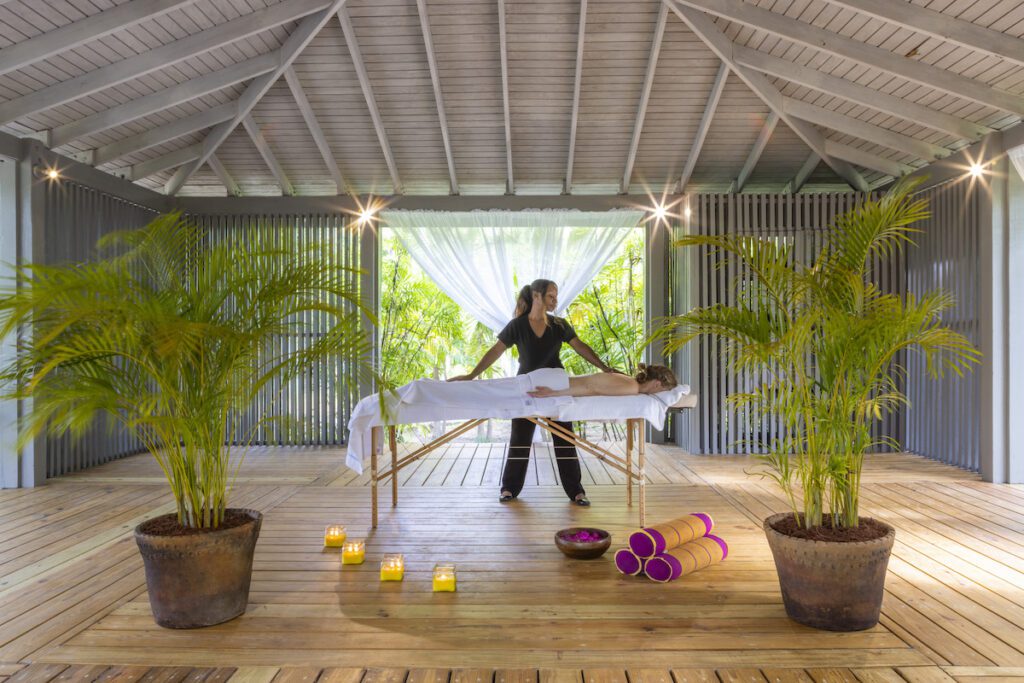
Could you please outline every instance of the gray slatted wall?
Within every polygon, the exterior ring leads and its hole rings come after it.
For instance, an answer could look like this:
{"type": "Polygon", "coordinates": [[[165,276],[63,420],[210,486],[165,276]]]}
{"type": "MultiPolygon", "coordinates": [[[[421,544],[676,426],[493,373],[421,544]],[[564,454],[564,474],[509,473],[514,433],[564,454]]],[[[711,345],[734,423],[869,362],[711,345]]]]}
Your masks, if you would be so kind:
{"type": "MultiPolygon", "coordinates": [[[[276,415],[288,417],[293,424],[266,424],[257,426],[254,443],[270,445],[334,445],[345,443],[346,426],[354,404],[358,399],[355,367],[351,359],[337,357],[323,361],[307,373],[284,386],[276,382],[266,388],[236,427],[236,434],[246,434],[262,415],[276,415]]],[[[247,216],[192,216],[194,220],[208,231],[210,244],[249,239],[255,234],[272,241],[287,233],[301,245],[321,244],[327,246],[335,264],[359,268],[359,233],[347,228],[344,214],[318,214],[247,216]]],[[[281,336],[277,341],[279,350],[295,353],[327,330],[328,318],[320,314],[306,314],[294,333],[281,336]]],[[[359,275],[353,272],[351,282],[354,289],[359,287],[359,275]]]]}
{"type": "MultiPolygon", "coordinates": [[[[737,233],[790,241],[797,258],[808,264],[823,246],[827,228],[838,215],[854,207],[865,196],[857,193],[792,195],[764,194],[710,194],[692,195],[691,233],[717,235],[737,233]]],[[[704,337],[693,342],[681,355],[680,367],[689,367],[690,377],[687,381],[699,396],[698,408],[677,437],[681,445],[699,453],[761,453],[782,428],[774,419],[759,425],[747,411],[738,411],[725,401],[730,394],[752,389],[755,378],[728,371],[721,341],[704,337]]],[[[687,297],[693,305],[706,306],[719,302],[732,303],[731,283],[741,275],[730,266],[719,268],[716,258],[706,249],[693,249],[689,255],[677,254],[680,278],[689,270],[687,297]]],[[[885,291],[901,291],[903,284],[903,259],[894,259],[889,262],[873,264],[877,282],[885,291]]],[[[886,435],[900,440],[903,424],[898,414],[887,418],[876,427],[875,435],[886,435]]]]}
{"type": "MultiPolygon", "coordinates": [[[[943,316],[943,322],[978,344],[978,246],[980,202],[980,189],[967,179],[924,190],[921,194],[929,199],[931,218],[918,226],[924,232],[914,238],[918,245],[907,253],[907,290],[919,294],[941,288],[954,296],[957,305],[943,316]]],[[[907,376],[906,392],[912,406],[905,411],[905,446],[907,450],[950,464],[975,471],[979,470],[979,373],[968,373],[963,378],[950,375],[938,381],[928,377],[922,358],[912,355],[906,360],[907,376]]]]}
{"type": "MultiPolygon", "coordinates": [[[[103,236],[114,231],[142,227],[156,215],[155,211],[68,180],[45,183],[44,226],[45,263],[52,264],[89,261],[95,257],[95,244],[103,236]]],[[[84,439],[74,441],[67,437],[47,437],[46,442],[46,469],[48,478],[76,471],[141,451],[141,446],[136,440],[121,432],[108,430],[105,420],[101,419],[84,439]]]]}

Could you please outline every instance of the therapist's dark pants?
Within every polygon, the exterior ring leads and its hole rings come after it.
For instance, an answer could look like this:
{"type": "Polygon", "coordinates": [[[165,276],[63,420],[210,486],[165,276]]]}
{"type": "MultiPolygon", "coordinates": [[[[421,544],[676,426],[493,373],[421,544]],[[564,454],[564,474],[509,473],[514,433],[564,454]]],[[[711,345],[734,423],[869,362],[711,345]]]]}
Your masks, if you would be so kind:
{"type": "MultiPolygon", "coordinates": [[[[529,460],[533,437],[536,425],[528,419],[519,418],[511,420],[511,431],[509,449],[502,480],[501,490],[518,496],[524,486],[529,460]]],[[[570,499],[574,499],[578,494],[585,493],[581,483],[581,468],[575,446],[559,436],[553,435],[554,448],[559,475],[563,488],[570,499]]],[[[573,431],[572,422],[555,422],[569,432],[573,431]]]]}

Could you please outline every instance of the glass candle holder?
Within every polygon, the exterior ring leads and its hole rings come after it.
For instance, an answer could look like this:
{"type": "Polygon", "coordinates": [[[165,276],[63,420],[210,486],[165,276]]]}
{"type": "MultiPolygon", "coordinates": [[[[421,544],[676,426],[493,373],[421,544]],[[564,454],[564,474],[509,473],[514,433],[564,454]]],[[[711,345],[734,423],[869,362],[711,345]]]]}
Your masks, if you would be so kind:
{"type": "Polygon", "coordinates": [[[438,564],[434,566],[432,584],[434,592],[456,592],[456,579],[455,566],[452,564],[438,564]]]}
{"type": "Polygon", "coordinates": [[[324,547],[342,547],[346,539],[346,527],[342,525],[328,525],[325,530],[324,539],[324,547]]]}
{"type": "Polygon", "coordinates": [[[342,564],[362,564],[365,559],[365,542],[362,540],[352,540],[344,543],[342,547],[342,564]]]}
{"type": "Polygon", "coordinates": [[[380,581],[402,581],[404,574],[404,559],[402,554],[385,554],[381,562],[380,577],[380,581]]]}

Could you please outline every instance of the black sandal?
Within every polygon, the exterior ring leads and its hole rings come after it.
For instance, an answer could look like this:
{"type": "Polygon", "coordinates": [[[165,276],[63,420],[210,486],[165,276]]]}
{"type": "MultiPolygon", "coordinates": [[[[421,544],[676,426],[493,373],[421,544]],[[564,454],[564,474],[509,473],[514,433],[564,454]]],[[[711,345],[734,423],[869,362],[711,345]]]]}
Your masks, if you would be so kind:
{"type": "Polygon", "coordinates": [[[515,499],[515,496],[509,493],[504,493],[499,496],[499,502],[504,503],[510,502],[515,499]]]}
{"type": "Polygon", "coordinates": [[[578,497],[573,499],[572,502],[576,505],[583,507],[587,507],[591,505],[591,502],[587,499],[585,495],[578,497]]]}

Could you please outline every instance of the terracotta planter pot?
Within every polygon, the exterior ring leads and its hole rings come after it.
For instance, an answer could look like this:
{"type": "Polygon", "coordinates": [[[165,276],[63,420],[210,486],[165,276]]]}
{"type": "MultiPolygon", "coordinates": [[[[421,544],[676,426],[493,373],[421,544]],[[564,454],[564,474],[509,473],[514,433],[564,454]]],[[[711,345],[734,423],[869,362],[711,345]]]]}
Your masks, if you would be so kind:
{"type": "Polygon", "coordinates": [[[143,558],[151,607],[157,624],[167,628],[196,628],[222,623],[243,614],[246,610],[251,577],[253,555],[263,516],[256,510],[238,509],[234,511],[248,515],[252,519],[240,526],[187,536],[163,536],[143,533],[140,526],[135,528],[135,537],[143,558]]]}
{"type": "Polygon", "coordinates": [[[819,629],[834,631],[855,631],[870,628],[878,623],[888,561],[895,538],[895,531],[891,526],[883,524],[888,530],[885,536],[871,541],[855,542],[825,542],[796,538],[779,533],[771,525],[792,514],[787,512],[774,515],[764,521],[763,527],[773,554],[787,615],[797,622],[819,629]]]}

